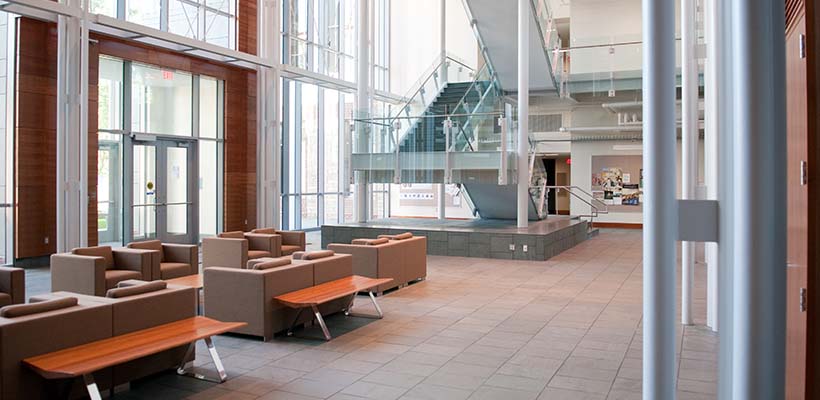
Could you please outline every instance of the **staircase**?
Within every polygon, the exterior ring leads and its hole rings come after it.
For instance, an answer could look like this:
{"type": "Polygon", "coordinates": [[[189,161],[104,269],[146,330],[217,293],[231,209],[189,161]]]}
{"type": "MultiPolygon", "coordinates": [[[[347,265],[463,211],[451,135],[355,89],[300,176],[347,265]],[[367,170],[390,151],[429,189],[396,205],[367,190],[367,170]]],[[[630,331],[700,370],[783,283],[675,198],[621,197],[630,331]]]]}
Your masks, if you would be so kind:
{"type": "Polygon", "coordinates": [[[453,113],[460,102],[465,101],[475,104],[480,100],[480,94],[469,89],[473,86],[473,82],[458,82],[456,83],[448,83],[424,113],[413,125],[400,144],[400,152],[425,152],[434,151],[441,152],[446,151],[446,139],[444,134],[443,123],[448,115],[453,113]]]}

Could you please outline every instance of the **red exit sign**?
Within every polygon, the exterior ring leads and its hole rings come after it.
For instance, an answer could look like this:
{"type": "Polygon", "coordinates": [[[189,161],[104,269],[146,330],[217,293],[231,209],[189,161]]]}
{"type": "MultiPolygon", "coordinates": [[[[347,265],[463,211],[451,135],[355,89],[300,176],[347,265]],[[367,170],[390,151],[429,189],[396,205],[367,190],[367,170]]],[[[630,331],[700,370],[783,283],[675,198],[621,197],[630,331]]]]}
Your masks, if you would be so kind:
{"type": "Polygon", "coordinates": [[[162,70],[162,78],[165,80],[173,80],[174,75],[173,71],[162,70]]]}

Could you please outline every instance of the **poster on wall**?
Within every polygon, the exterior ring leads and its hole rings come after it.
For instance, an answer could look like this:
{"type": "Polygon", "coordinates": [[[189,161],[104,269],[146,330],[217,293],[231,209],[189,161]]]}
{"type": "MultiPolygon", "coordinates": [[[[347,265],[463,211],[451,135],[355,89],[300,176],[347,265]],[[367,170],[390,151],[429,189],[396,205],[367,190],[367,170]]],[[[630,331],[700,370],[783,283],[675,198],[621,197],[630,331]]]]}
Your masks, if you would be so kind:
{"type": "Polygon", "coordinates": [[[625,155],[623,156],[595,156],[591,157],[592,167],[592,193],[595,198],[607,204],[609,212],[642,212],[643,194],[642,190],[643,184],[642,155],[625,155]]]}

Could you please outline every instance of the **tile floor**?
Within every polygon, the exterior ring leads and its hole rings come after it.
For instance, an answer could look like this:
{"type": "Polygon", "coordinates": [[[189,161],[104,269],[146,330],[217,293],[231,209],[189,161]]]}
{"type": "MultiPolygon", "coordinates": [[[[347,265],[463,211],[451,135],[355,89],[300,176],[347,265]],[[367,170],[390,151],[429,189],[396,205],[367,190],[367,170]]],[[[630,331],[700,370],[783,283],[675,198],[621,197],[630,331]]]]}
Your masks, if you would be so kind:
{"type": "MultiPolygon", "coordinates": [[[[386,295],[379,300],[386,318],[376,321],[338,316],[327,319],[331,332],[338,336],[331,342],[280,337],[267,343],[238,336],[218,337],[215,341],[231,379],[220,386],[166,373],[132,383],[130,391],[117,394],[116,399],[376,399],[380,400],[401,399],[641,399],[641,232],[610,230],[546,262],[506,261],[430,256],[428,280],[386,295]]],[[[717,336],[702,326],[705,313],[705,271],[699,267],[696,274],[696,326],[678,328],[678,397],[682,400],[715,398],[717,336]]],[[[29,270],[30,294],[47,290],[48,270],[29,270]]],[[[196,365],[205,374],[213,372],[206,349],[199,347],[196,365]]],[[[297,333],[302,337],[319,337],[318,330],[313,327],[297,333]]],[[[358,297],[357,307],[370,307],[367,297],[358,297]]]]}

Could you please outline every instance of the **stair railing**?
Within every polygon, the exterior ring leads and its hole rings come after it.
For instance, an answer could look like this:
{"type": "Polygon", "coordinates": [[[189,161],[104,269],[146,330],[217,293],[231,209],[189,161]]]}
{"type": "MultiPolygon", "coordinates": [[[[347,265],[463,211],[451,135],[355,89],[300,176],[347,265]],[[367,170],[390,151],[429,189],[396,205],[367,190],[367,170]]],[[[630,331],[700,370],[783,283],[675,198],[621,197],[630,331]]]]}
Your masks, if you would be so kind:
{"type": "Polygon", "coordinates": [[[466,145],[456,151],[463,151],[466,147],[471,151],[476,151],[472,143],[477,139],[468,133],[474,123],[473,117],[478,114],[482,107],[487,106],[487,102],[497,99],[499,91],[497,82],[489,64],[485,64],[482,68],[476,75],[471,85],[453,109],[452,115],[459,114],[467,114],[467,118],[462,124],[458,124],[458,130],[457,135],[452,142],[454,146],[458,144],[458,139],[463,138],[466,145]],[[473,91],[479,95],[479,100],[475,102],[475,106],[470,106],[468,100],[473,91]],[[485,89],[481,87],[481,83],[489,83],[485,89]],[[490,99],[492,94],[496,94],[494,98],[490,99]]]}
{"type": "Polygon", "coordinates": [[[601,214],[608,214],[608,205],[604,202],[597,198],[587,191],[577,186],[557,185],[544,185],[543,187],[542,196],[547,190],[554,189],[567,191],[572,196],[586,204],[590,209],[590,213],[586,214],[578,215],[578,217],[585,218],[589,218],[589,228],[592,229],[594,224],[594,219],[601,214]]]}
{"type": "Polygon", "coordinates": [[[475,76],[475,70],[463,62],[452,56],[448,55],[442,59],[439,59],[426,69],[421,78],[412,87],[405,101],[391,117],[386,124],[392,127],[402,120],[407,120],[407,124],[396,136],[395,146],[400,146],[407,134],[412,130],[419,119],[411,119],[405,118],[415,115],[422,115],[433,102],[439,94],[450,81],[457,81],[459,75],[448,70],[452,66],[457,66],[459,71],[467,71],[468,75],[475,76]]]}
{"type": "Polygon", "coordinates": [[[531,0],[532,7],[534,11],[536,22],[536,28],[538,29],[541,42],[547,61],[550,72],[550,76],[557,91],[561,92],[561,81],[563,68],[560,64],[561,59],[558,55],[558,51],[561,47],[561,40],[557,32],[557,28],[549,4],[549,0],[531,0]]]}

